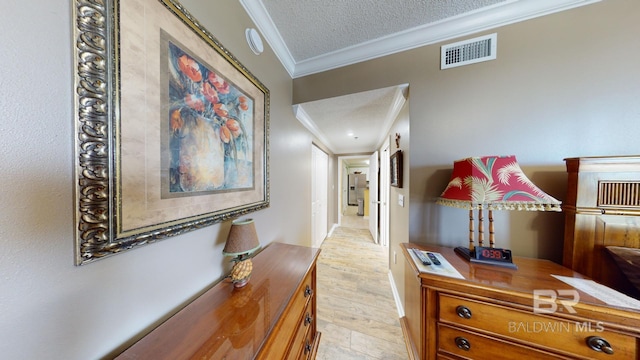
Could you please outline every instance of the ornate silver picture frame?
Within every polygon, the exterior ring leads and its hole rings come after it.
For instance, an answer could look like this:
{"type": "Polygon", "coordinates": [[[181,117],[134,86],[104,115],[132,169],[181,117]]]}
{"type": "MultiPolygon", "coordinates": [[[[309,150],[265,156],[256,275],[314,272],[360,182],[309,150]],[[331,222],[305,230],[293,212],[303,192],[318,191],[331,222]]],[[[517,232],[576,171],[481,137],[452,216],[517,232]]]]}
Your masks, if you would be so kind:
{"type": "Polygon", "coordinates": [[[73,0],[74,37],[75,173],[75,263],[79,265],[265,208],[269,206],[269,90],[175,0],[73,0]]]}

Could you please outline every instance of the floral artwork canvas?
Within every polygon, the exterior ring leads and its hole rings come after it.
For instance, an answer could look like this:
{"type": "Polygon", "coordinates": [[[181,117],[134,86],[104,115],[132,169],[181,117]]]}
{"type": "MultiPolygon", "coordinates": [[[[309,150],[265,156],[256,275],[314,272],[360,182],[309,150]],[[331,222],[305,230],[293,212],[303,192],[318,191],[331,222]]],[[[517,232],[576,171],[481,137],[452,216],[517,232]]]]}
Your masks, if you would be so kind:
{"type": "Polygon", "coordinates": [[[184,196],[221,191],[250,189],[254,188],[254,155],[253,134],[254,128],[253,99],[210,66],[199,60],[186,49],[177,43],[167,40],[167,83],[168,104],[164,121],[168,122],[167,133],[162,135],[167,139],[162,143],[169,149],[163,149],[164,163],[168,163],[169,176],[164,179],[168,182],[168,196],[184,196]]]}
{"type": "Polygon", "coordinates": [[[96,1],[74,0],[73,43],[74,68],[75,156],[75,265],[82,265],[135,248],[267,208],[270,204],[269,183],[269,138],[270,94],[268,88],[176,0],[96,1]]]}

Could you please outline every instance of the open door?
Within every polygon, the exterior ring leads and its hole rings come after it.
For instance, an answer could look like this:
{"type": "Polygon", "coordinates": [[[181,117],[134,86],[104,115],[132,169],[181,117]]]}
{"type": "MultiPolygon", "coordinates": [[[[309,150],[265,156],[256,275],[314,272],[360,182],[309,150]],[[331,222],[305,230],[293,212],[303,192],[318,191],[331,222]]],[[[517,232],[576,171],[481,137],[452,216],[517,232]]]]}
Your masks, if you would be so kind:
{"type": "Polygon", "coordinates": [[[378,236],[379,232],[378,227],[378,209],[379,205],[378,184],[379,175],[378,156],[378,152],[376,151],[370,156],[369,163],[369,198],[370,202],[369,207],[369,229],[375,243],[378,244],[378,236]]]}

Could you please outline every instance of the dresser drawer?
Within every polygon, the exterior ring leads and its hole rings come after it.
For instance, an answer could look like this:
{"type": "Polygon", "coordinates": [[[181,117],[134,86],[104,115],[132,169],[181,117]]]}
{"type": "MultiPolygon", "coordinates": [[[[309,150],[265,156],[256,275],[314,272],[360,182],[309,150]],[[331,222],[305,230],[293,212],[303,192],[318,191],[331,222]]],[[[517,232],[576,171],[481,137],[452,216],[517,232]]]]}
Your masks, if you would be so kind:
{"type": "Polygon", "coordinates": [[[298,328],[290,351],[287,359],[299,359],[303,358],[304,350],[309,337],[314,335],[314,330],[315,315],[313,311],[312,301],[309,301],[304,313],[301,323],[298,324],[298,328]]]}
{"type": "Polygon", "coordinates": [[[456,326],[459,325],[503,336],[508,340],[516,339],[528,345],[574,354],[594,359],[636,359],[637,353],[636,338],[607,329],[603,324],[584,322],[573,322],[556,318],[551,315],[541,315],[530,312],[513,309],[494,304],[471,300],[440,293],[439,297],[439,321],[456,326]],[[587,344],[587,338],[597,336],[607,341],[615,352],[611,355],[591,349],[587,344]]]}
{"type": "Polygon", "coordinates": [[[319,332],[309,331],[306,338],[303,349],[300,355],[299,359],[306,360],[315,359],[317,352],[319,344],[321,333],[319,332]]]}
{"type": "Polygon", "coordinates": [[[481,359],[498,360],[529,359],[553,360],[554,359],[567,359],[554,354],[511,343],[506,342],[482,335],[448,326],[443,324],[438,324],[438,355],[449,355],[453,354],[463,358],[481,360],[481,359]]]}
{"type": "Polygon", "coordinates": [[[257,359],[263,360],[296,358],[296,354],[303,348],[305,331],[304,320],[306,312],[314,313],[315,279],[315,266],[305,277],[291,297],[291,301],[285,310],[281,320],[276,325],[262,351],[258,354],[257,359]],[[299,337],[302,330],[302,338],[299,337]]]}
{"type": "Polygon", "coordinates": [[[292,311],[302,311],[311,300],[315,294],[315,281],[314,283],[315,275],[315,269],[309,272],[303,281],[302,284],[294,296],[292,311]]]}
{"type": "Polygon", "coordinates": [[[302,360],[306,360],[315,359],[319,343],[320,333],[316,332],[309,328],[304,337],[301,341],[301,345],[300,350],[297,354],[297,356],[289,355],[288,359],[302,360]]]}

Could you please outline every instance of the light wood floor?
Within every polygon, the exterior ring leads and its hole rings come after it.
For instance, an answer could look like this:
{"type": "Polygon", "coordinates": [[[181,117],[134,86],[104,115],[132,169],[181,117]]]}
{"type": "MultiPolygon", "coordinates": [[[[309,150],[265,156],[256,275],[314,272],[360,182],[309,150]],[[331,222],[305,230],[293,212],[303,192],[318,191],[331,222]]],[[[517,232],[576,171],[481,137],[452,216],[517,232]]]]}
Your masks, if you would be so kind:
{"type": "Polygon", "coordinates": [[[319,360],[338,360],[367,359],[404,360],[408,357],[388,276],[387,249],[375,244],[368,230],[368,220],[360,216],[343,216],[342,226],[334,230],[333,234],[324,241],[321,247],[322,251],[317,262],[317,321],[318,331],[322,332],[317,358],[319,360]]]}
{"type": "Polygon", "coordinates": [[[369,221],[368,217],[361,216],[357,216],[357,206],[348,206],[343,215],[341,223],[341,226],[346,227],[352,228],[369,229],[369,221]]]}

